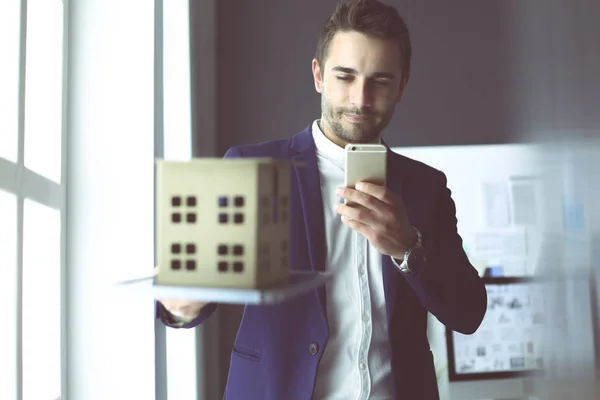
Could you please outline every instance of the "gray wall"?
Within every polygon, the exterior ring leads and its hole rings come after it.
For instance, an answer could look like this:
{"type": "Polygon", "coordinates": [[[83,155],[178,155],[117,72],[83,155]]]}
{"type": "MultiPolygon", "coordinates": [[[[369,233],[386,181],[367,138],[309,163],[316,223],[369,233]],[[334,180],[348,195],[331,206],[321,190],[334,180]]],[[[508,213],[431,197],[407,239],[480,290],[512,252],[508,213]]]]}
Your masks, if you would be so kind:
{"type": "MultiPolygon", "coordinates": [[[[411,31],[414,50],[411,79],[404,98],[385,134],[387,141],[394,146],[506,143],[512,139],[507,126],[507,79],[505,61],[508,57],[505,1],[482,2],[475,0],[463,0],[458,8],[454,2],[434,1],[394,0],[389,3],[396,5],[405,17],[411,31]]],[[[325,20],[337,2],[333,0],[282,1],[278,0],[245,1],[237,0],[220,0],[218,18],[218,114],[219,150],[222,154],[231,145],[288,137],[301,130],[320,114],[319,97],[314,89],[310,67],[318,34],[325,20]]]]}
{"type": "Polygon", "coordinates": [[[509,115],[513,132],[524,139],[540,140],[598,136],[600,125],[600,33],[598,22],[600,18],[600,0],[535,0],[527,1],[509,0],[507,4],[510,23],[508,34],[511,38],[512,60],[507,66],[507,72],[511,77],[510,106],[509,115]]]}
{"type": "MultiPolygon", "coordinates": [[[[597,0],[545,0],[445,1],[387,0],[399,9],[409,25],[413,44],[412,76],[404,98],[384,135],[391,146],[417,146],[515,143],[571,129],[584,129],[589,133],[600,124],[596,110],[600,107],[600,80],[596,78],[600,67],[598,21],[600,4],[597,0]]],[[[304,128],[319,115],[319,97],[314,89],[310,67],[318,34],[328,14],[338,1],[332,0],[281,1],[277,0],[246,1],[238,0],[219,0],[218,5],[218,136],[217,151],[220,155],[233,145],[288,137],[304,128]]]]}

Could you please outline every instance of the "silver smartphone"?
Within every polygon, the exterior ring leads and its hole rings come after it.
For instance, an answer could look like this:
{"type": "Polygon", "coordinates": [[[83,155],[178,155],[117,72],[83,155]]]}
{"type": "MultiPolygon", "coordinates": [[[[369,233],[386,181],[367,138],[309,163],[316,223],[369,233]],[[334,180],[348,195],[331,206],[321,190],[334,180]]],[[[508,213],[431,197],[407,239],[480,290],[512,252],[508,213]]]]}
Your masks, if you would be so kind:
{"type": "MultiPolygon", "coordinates": [[[[387,162],[387,147],[381,144],[349,144],[345,146],[345,187],[354,188],[356,183],[360,181],[374,183],[378,185],[385,186],[386,182],[387,162]]],[[[345,204],[353,204],[345,200],[345,204]]]]}

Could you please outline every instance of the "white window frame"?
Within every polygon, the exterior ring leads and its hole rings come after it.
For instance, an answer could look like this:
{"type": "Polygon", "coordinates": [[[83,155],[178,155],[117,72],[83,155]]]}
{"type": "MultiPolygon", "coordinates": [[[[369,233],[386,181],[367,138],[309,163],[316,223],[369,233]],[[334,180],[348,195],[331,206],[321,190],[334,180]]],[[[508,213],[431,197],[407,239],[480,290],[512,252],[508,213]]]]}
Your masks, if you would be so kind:
{"type": "Polygon", "coordinates": [[[145,0],[62,0],[69,3],[67,16],[69,29],[67,36],[69,73],[67,78],[68,100],[65,111],[68,133],[67,195],[65,295],[71,300],[66,303],[66,377],[62,400],[97,400],[135,398],[153,400],[155,396],[155,347],[153,302],[151,298],[126,291],[116,283],[134,275],[151,273],[153,266],[153,164],[155,153],[154,99],[155,95],[155,2],[145,0]]]}
{"type": "Polygon", "coordinates": [[[18,114],[18,149],[16,163],[0,157],[0,189],[16,196],[17,202],[17,244],[16,253],[17,269],[16,334],[17,342],[15,366],[16,370],[16,400],[21,400],[23,396],[23,342],[22,338],[23,328],[22,324],[23,318],[23,271],[24,199],[28,198],[42,205],[60,211],[61,250],[60,248],[61,315],[61,394],[64,390],[66,377],[65,294],[64,296],[65,246],[66,184],[65,176],[67,155],[66,140],[66,127],[64,123],[64,109],[66,102],[66,81],[67,71],[66,66],[67,48],[65,39],[67,26],[67,5],[65,1],[63,12],[63,72],[62,76],[63,98],[63,123],[61,137],[61,183],[55,182],[25,167],[25,97],[26,63],[27,5],[27,0],[20,1],[19,67],[18,114]]]}
{"type": "MultiPolygon", "coordinates": [[[[189,35],[189,8],[188,0],[157,0],[157,17],[156,58],[156,98],[156,114],[162,117],[155,133],[159,143],[155,148],[157,158],[185,161],[191,159],[191,125],[189,35]]],[[[183,330],[167,329],[161,324],[156,325],[156,352],[164,358],[165,365],[157,369],[156,377],[157,391],[166,399],[194,400],[199,398],[197,357],[198,351],[196,344],[195,329],[183,330]]]]}
{"type": "MultiPolygon", "coordinates": [[[[81,340],[87,334],[79,331],[85,310],[67,303],[67,298],[88,305],[103,298],[98,294],[86,294],[82,300],[75,295],[82,291],[76,287],[86,284],[91,272],[90,266],[72,261],[89,261],[74,250],[82,242],[67,234],[71,227],[87,224],[76,220],[81,214],[81,195],[73,196],[81,190],[81,180],[72,179],[73,172],[67,169],[81,171],[82,156],[74,157],[67,152],[93,154],[94,149],[80,147],[82,142],[73,138],[95,128],[88,118],[70,113],[72,106],[82,100],[94,102],[98,100],[98,94],[69,74],[70,66],[77,74],[86,73],[85,67],[93,57],[82,51],[82,43],[93,41],[85,29],[85,19],[92,8],[97,12],[100,7],[102,21],[111,21],[112,6],[100,0],[63,1],[63,95],[61,147],[61,183],[57,183],[25,167],[24,146],[25,75],[27,0],[21,0],[19,91],[18,157],[16,163],[0,157],[0,189],[17,196],[17,287],[17,357],[15,361],[17,373],[17,400],[23,399],[22,328],[23,211],[25,198],[60,211],[61,235],[60,263],[61,283],[61,399],[66,400],[76,399],[85,393],[86,387],[92,389],[118,383],[122,389],[134,392],[143,385],[147,394],[151,385],[157,400],[185,397],[191,399],[220,396],[219,389],[216,347],[218,318],[213,317],[210,325],[187,331],[166,330],[160,322],[156,321],[155,332],[148,332],[136,349],[147,375],[136,377],[125,383],[111,371],[107,369],[92,371],[90,367],[100,361],[97,354],[86,355],[89,343],[81,340]],[[148,379],[146,361],[154,360],[154,382],[148,379]],[[155,347],[144,350],[149,337],[154,337],[155,347]],[[188,371],[177,379],[165,379],[178,371],[188,371]],[[75,38],[80,42],[72,51],[75,38]]],[[[154,156],[164,156],[165,142],[168,158],[192,158],[192,93],[188,51],[186,78],[178,83],[181,90],[185,88],[178,99],[187,120],[183,130],[176,127],[163,131],[164,118],[162,81],[163,77],[163,0],[155,0],[153,4],[138,0],[137,4],[147,16],[150,9],[154,9],[155,34],[154,39],[155,96],[154,105],[154,156]]],[[[202,117],[202,125],[210,128],[201,140],[206,155],[213,155],[216,141],[214,104],[216,67],[216,0],[210,0],[206,5],[206,43],[202,45],[209,51],[202,61],[207,69],[200,79],[209,85],[201,101],[208,113],[202,117]]],[[[133,21],[137,15],[131,7],[124,7],[124,14],[133,21]]],[[[128,319],[114,310],[121,324],[128,319]]],[[[185,0],[185,12],[189,14],[189,2],[185,0]]],[[[98,399],[107,393],[93,393],[98,399]]],[[[103,50],[108,58],[113,50],[103,50]]],[[[90,29],[98,34],[98,25],[90,29]]],[[[189,24],[182,32],[189,34],[189,24]]],[[[141,23],[147,29],[148,19],[141,23]]],[[[146,74],[146,64],[140,64],[146,74]]],[[[134,326],[135,330],[142,332],[142,328],[134,326]]],[[[147,115],[140,111],[136,116],[147,115]]]]}
{"type": "MultiPolygon", "coordinates": [[[[156,64],[156,157],[171,160],[188,160],[195,156],[216,156],[216,116],[217,0],[207,0],[195,3],[189,0],[155,0],[157,13],[156,64]],[[192,77],[191,66],[198,62],[196,73],[192,77]],[[197,26],[191,26],[194,17],[197,26]]],[[[169,329],[159,322],[156,326],[156,399],[193,400],[207,398],[221,398],[223,383],[220,375],[219,338],[220,319],[218,311],[205,323],[196,328],[187,330],[169,329]]]]}

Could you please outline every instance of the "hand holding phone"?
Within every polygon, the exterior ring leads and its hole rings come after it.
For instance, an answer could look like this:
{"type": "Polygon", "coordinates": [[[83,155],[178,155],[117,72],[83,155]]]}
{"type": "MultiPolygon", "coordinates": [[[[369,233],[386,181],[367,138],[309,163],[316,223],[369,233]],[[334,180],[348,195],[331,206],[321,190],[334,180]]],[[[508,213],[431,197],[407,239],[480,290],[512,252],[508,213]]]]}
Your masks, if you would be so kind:
{"type": "MultiPolygon", "coordinates": [[[[361,181],[373,183],[384,187],[386,183],[387,163],[387,150],[386,146],[379,144],[349,144],[345,146],[345,186],[354,189],[356,184],[361,181]]],[[[352,205],[346,199],[344,204],[352,205]]]]}

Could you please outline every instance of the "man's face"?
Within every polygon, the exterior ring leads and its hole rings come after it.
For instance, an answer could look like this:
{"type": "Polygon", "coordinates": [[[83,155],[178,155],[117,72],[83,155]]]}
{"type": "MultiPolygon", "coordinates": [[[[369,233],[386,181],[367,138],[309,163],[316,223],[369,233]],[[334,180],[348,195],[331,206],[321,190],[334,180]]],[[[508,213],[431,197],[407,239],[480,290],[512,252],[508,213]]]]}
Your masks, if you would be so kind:
{"type": "Polygon", "coordinates": [[[330,44],[322,71],[317,61],[313,60],[313,73],[316,89],[321,95],[322,114],[321,119],[322,127],[326,135],[338,145],[343,146],[347,143],[368,143],[377,141],[381,132],[392,118],[395,106],[401,99],[405,84],[402,80],[399,50],[394,42],[367,36],[357,32],[337,32],[330,44]]]}

